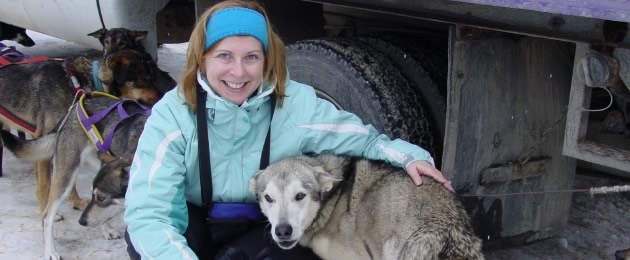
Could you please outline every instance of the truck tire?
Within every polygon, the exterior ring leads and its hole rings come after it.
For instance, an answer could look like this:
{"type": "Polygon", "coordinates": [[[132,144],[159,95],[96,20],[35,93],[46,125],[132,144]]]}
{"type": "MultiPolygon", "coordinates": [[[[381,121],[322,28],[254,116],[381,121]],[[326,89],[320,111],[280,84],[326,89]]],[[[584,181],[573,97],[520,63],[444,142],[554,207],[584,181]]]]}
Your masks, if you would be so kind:
{"type": "Polygon", "coordinates": [[[431,125],[434,126],[439,138],[438,140],[441,144],[445,133],[446,117],[446,82],[447,60],[446,53],[437,53],[433,51],[431,47],[422,45],[422,41],[417,39],[411,44],[408,39],[399,36],[387,35],[376,35],[374,36],[366,36],[357,38],[361,41],[386,54],[412,85],[418,99],[417,102],[423,104],[430,111],[433,121],[431,125]]]}
{"type": "Polygon", "coordinates": [[[301,41],[287,46],[287,62],[290,77],[294,80],[313,86],[317,91],[319,96],[330,101],[339,108],[352,112],[358,116],[365,122],[371,124],[381,132],[393,138],[400,138],[419,145],[431,153],[438,165],[441,157],[440,149],[441,143],[436,142],[435,134],[430,124],[431,120],[431,115],[422,105],[417,103],[418,98],[407,80],[383,53],[357,40],[342,38],[321,39],[301,41]]]}

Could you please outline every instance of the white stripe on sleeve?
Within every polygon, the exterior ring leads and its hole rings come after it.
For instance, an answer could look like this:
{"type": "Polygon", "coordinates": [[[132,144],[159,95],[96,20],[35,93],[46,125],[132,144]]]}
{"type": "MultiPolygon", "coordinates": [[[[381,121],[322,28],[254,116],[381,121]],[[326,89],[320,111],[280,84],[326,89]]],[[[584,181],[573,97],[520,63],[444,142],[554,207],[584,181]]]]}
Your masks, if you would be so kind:
{"type": "Polygon", "coordinates": [[[182,135],[181,129],[176,131],[171,133],[166,136],[159,144],[155,154],[155,159],[152,164],[150,170],[148,178],[149,189],[151,188],[152,180],[154,177],[157,171],[160,167],[165,154],[167,148],[173,140],[182,135]]]}
{"type": "Polygon", "coordinates": [[[188,252],[184,249],[184,245],[180,242],[177,242],[173,240],[171,233],[164,231],[164,232],[168,238],[171,245],[175,246],[178,250],[180,254],[183,257],[180,259],[191,260],[194,258],[192,256],[188,254],[188,252]]]}
{"type": "Polygon", "coordinates": [[[304,128],[333,132],[340,133],[344,133],[353,132],[368,135],[369,131],[366,127],[358,125],[352,124],[313,124],[309,125],[302,125],[298,127],[304,128]]]}
{"type": "Polygon", "coordinates": [[[383,152],[401,165],[404,165],[407,159],[407,157],[405,154],[391,148],[385,147],[385,146],[381,144],[377,146],[383,151],[383,152]]]}

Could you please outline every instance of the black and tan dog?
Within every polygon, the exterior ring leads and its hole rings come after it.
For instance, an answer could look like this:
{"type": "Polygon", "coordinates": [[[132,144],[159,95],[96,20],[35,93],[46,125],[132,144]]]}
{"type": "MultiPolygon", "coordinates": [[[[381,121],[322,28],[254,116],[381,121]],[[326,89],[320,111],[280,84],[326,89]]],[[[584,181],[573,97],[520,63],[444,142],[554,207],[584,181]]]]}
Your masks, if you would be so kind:
{"type": "Polygon", "coordinates": [[[129,49],[140,51],[144,52],[145,50],[141,40],[145,39],[148,33],[147,31],[134,31],[124,28],[117,28],[107,29],[103,28],[89,34],[87,35],[98,38],[103,47],[103,51],[104,55],[115,52],[120,50],[129,49]]]}
{"type": "MultiPolygon", "coordinates": [[[[101,208],[115,203],[122,209],[121,201],[126,187],[128,167],[137,147],[137,143],[147,118],[148,110],[133,101],[123,101],[106,97],[96,97],[86,99],[82,104],[73,108],[67,122],[52,132],[40,138],[25,141],[3,130],[0,135],[6,147],[14,153],[18,158],[30,161],[46,160],[52,158],[54,166],[49,196],[43,220],[45,248],[44,259],[61,259],[55,250],[53,227],[56,214],[63,199],[68,196],[74,186],[80,169],[84,170],[101,164],[103,159],[90,137],[84,132],[84,127],[76,115],[77,110],[84,111],[86,115],[93,116],[105,110],[103,119],[94,123],[94,127],[105,136],[115,130],[109,143],[111,144],[107,150],[111,155],[107,163],[99,167],[99,172],[93,182],[97,183],[93,192],[92,203],[86,209],[94,208],[96,202],[101,208]]],[[[117,238],[120,234],[110,233],[110,238],[117,238]]],[[[110,213],[117,213],[113,210],[109,209],[110,213]]]]}
{"type": "MultiPolygon", "coordinates": [[[[52,130],[64,116],[75,99],[75,94],[68,71],[73,71],[78,83],[88,91],[97,90],[97,86],[102,84],[102,91],[126,98],[138,100],[148,105],[155,103],[163,94],[156,85],[162,85],[165,90],[175,82],[160,82],[171,79],[160,77],[157,66],[148,54],[131,50],[122,50],[100,58],[100,68],[93,68],[93,63],[84,57],[79,57],[68,60],[67,64],[61,61],[48,61],[19,65],[11,65],[0,70],[0,110],[4,111],[0,116],[0,126],[14,129],[28,133],[36,138],[52,130]]],[[[48,199],[50,182],[50,160],[45,160],[37,163],[35,170],[37,177],[37,190],[36,194],[42,211],[44,211],[48,199]]],[[[82,202],[74,189],[70,197],[75,208],[83,208],[86,202],[82,202]]]]}
{"type": "MultiPolygon", "coordinates": [[[[147,31],[135,31],[124,28],[117,28],[107,29],[103,28],[89,34],[87,35],[97,38],[102,45],[103,49],[103,54],[106,55],[122,50],[135,50],[141,52],[146,52],[141,40],[145,39],[148,33],[147,31]]],[[[175,87],[175,82],[168,73],[158,68],[155,75],[158,83],[156,86],[160,92],[164,93],[175,87]]]]}
{"type": "Polygon", "coordinates": [[[0,41],[5,40],[9,40],[14,41],[26,47],[30,47],[35,45],[35,42],[26,34],[26,29],[9,24],[8,23],[0,22],[0,41]]]}

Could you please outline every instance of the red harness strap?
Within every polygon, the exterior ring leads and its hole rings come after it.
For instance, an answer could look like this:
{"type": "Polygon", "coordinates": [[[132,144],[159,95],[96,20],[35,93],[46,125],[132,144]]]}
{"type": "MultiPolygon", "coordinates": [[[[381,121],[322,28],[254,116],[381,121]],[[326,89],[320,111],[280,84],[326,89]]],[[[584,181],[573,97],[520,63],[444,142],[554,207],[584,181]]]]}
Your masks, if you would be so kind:
{"type": "Polygon", "coordinates": [[[13,114],[9,111],[0,106],[0,114],[2,115],[14,123],[25,129],[31,133],[31,134],[35,133],[37,127],[21,119],[13,114]]]}
{"type": "Polygon", "coordinates": [[[45,56],[39,56],[31,58],[27,58],[19,61],[11,61],[7,59],[4,57],[0,56],[0,68],[2,68],[10,65],[21,64],[33,63],[46,61],[51,59],[45,56]]]}

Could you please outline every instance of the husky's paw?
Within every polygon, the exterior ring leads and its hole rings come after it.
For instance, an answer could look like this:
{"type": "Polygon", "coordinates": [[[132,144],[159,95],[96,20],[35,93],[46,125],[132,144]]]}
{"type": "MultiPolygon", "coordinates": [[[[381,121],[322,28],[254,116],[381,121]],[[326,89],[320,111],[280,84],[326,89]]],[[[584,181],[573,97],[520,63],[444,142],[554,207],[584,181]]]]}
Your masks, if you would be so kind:
{"type": "Polygon", "coordinates": [[[108,240],[118,239],[122,237],[122,233],[116,230],[110,226],[106,224],[102,225],[104,226],[101,226],[102,233],[105,239],[108,240]]]}
{"type": "Polygon", "coordinates": [[[54,220],[55,222],[59,222],[65,219],[64,218],[62,215],[58,214],[56,214],[54,220]]]}
{"type": "Polygon", "coordinates": [[[54,252],[51,252],[47,253],[44,257],[45,260],[60,260],[62,259],[60,255],[56,252],[52,251],[54,252]]]}

